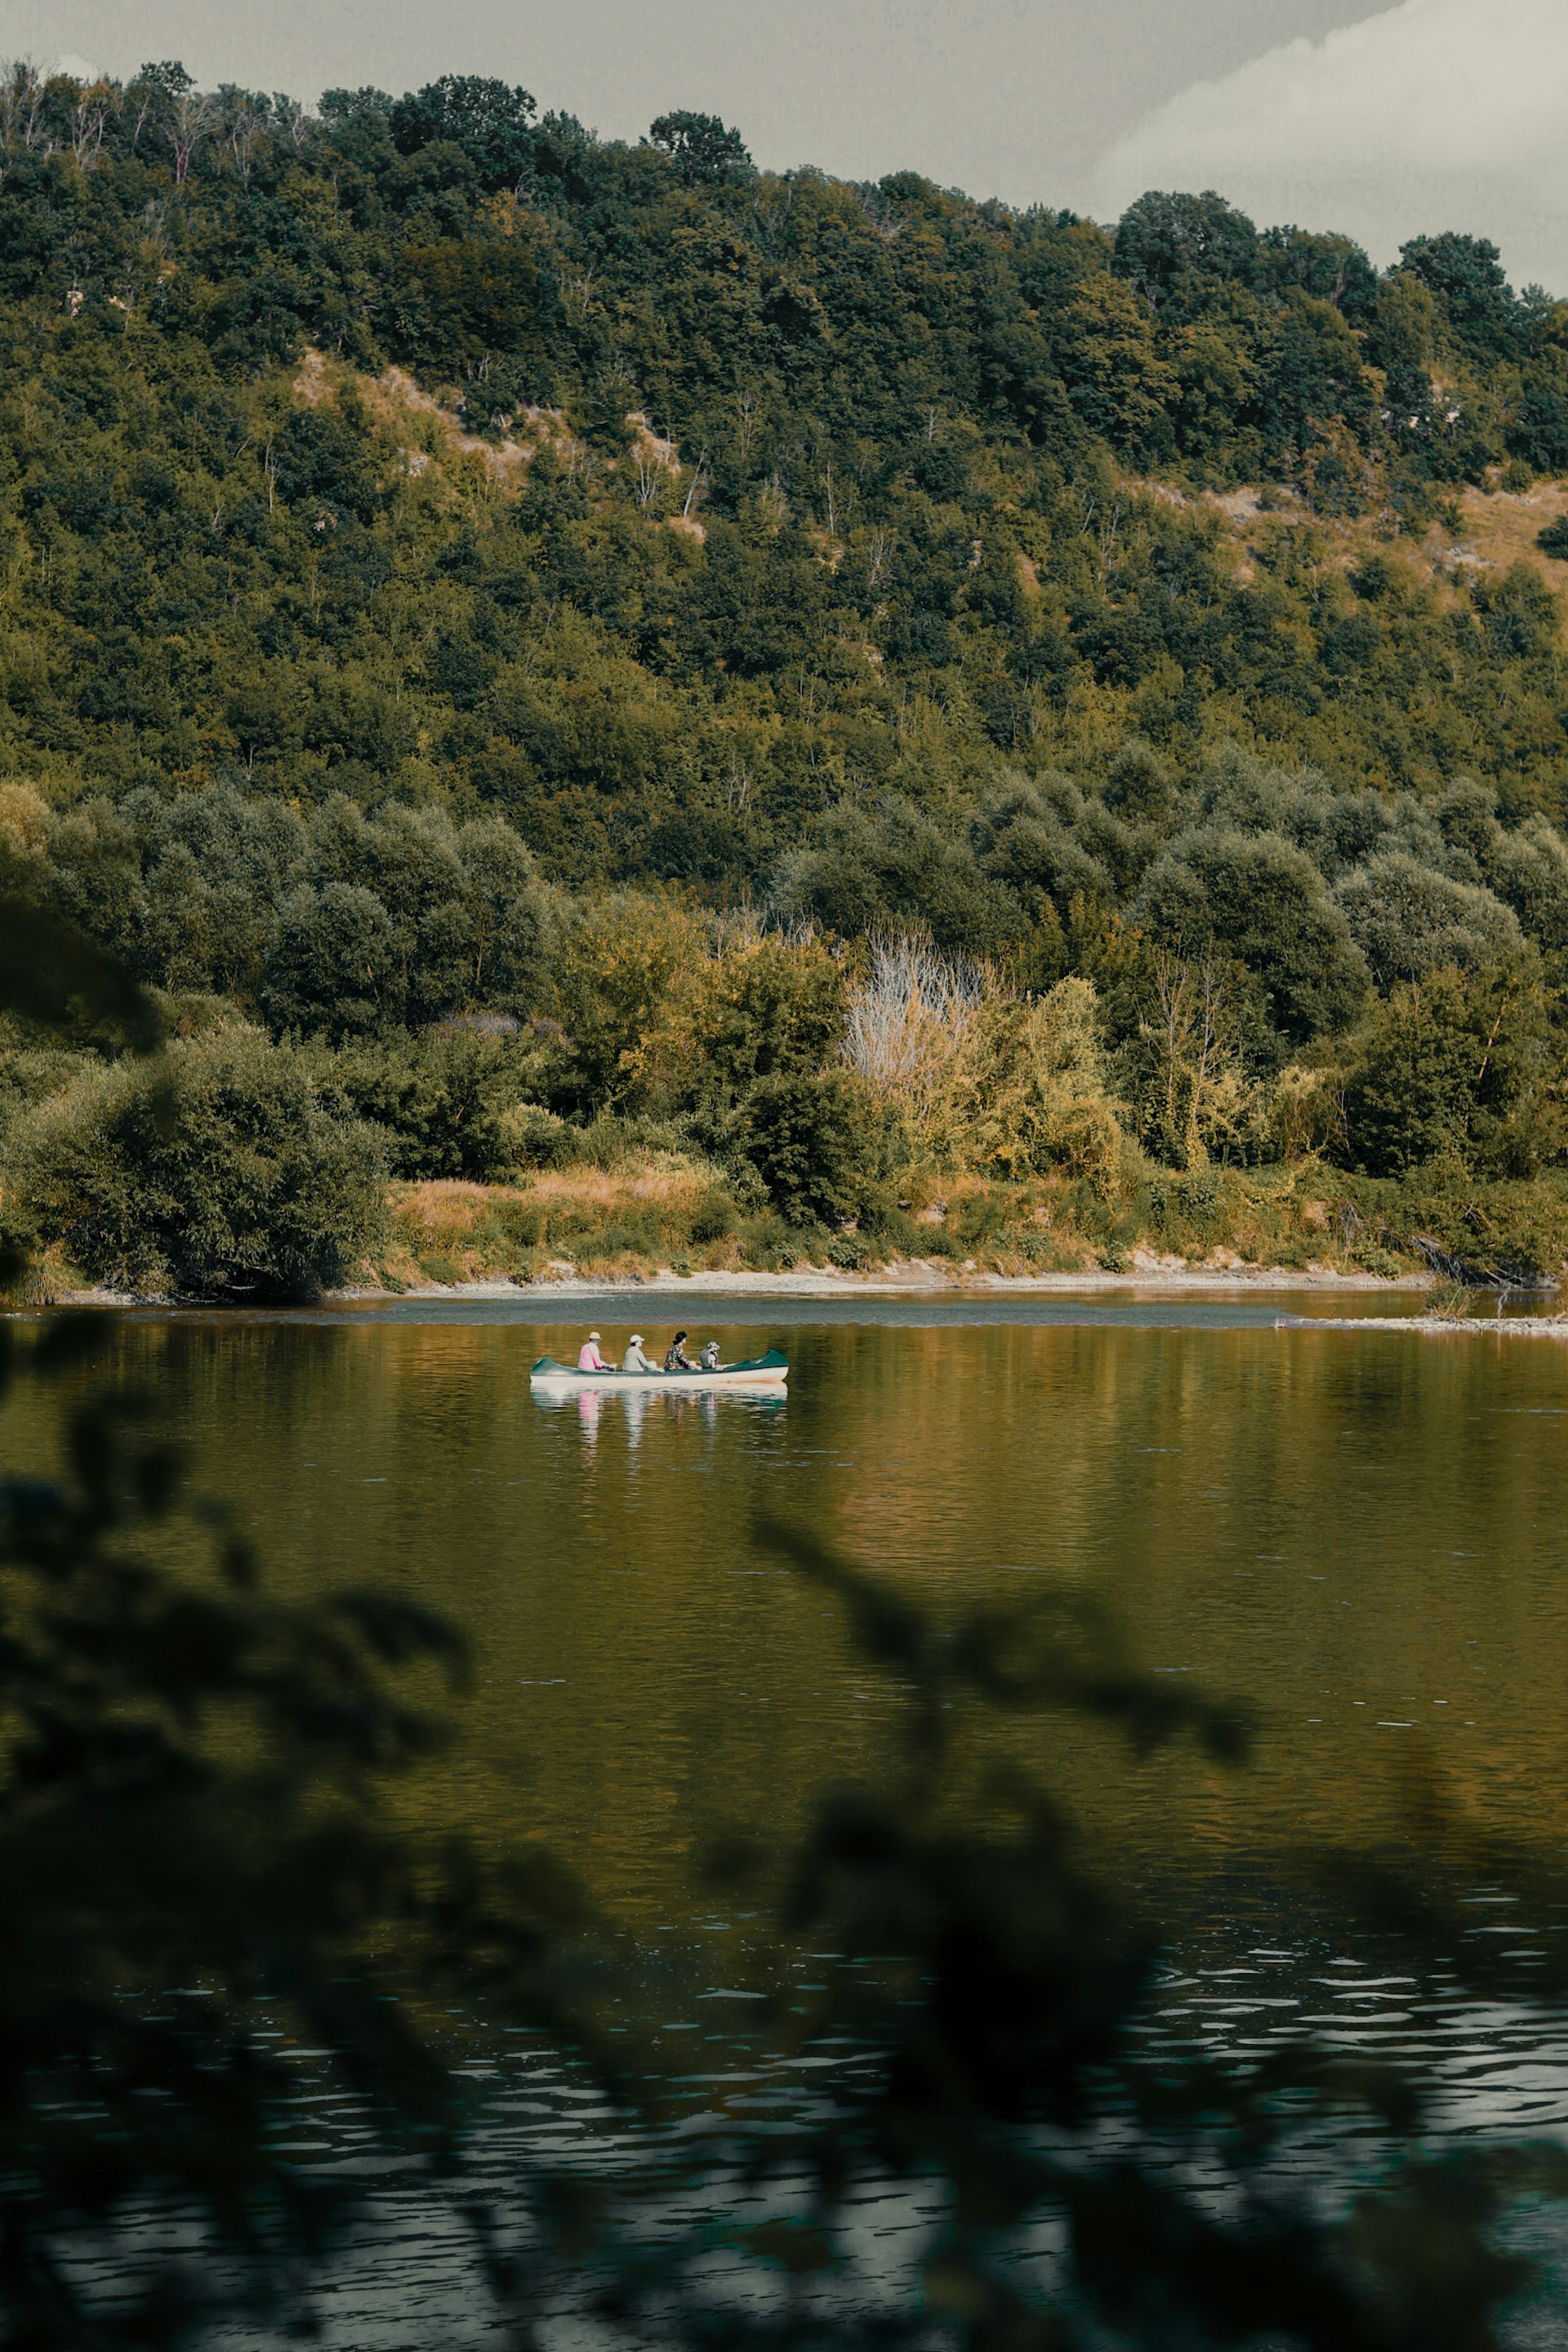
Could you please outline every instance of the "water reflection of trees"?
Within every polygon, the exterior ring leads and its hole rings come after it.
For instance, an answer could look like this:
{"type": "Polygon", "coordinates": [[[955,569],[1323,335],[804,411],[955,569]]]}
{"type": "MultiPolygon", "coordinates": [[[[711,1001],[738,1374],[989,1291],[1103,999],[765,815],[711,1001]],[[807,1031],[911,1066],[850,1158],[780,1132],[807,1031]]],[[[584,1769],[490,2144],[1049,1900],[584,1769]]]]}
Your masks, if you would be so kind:
{"type": "MultiPolygon", "coordinates": [[[[1236,1704],[1136,1665],[1104,1612],[1081,1594],[923,1606],[803,1536],[763,1533],[790,1575],[845,1613],[862,1670],[893,1695],[877,1766],[823,1795],[784,1870],[765,1818],[703,1864],[713,1899],[748,1924],[722,1959],[731,1991],[753,1996],[776,2062],[829,2069],[804,2096],[716,2082],[692,2113],[690,2043],[657,2046],[712,1961],[628,1950],[542,1853],[497,1854],[401,1822],[387,1787],[423,1772],[436,1727],[405,1685],[459,1650],[430,1614],[370,1591],[291,1603],[270,1599],[234,1532],[219,1524],[205,1572],[161,1563],[177,1489],[166,1457],[123,1441],[121,1400],[76,1417],[68,1481],[0,1496],[6,1745],[1,1787],[0,2310],[17,2346],[168,2342],[246,2293],[296,2318],[358,2202],[341,2166],[311,2167],[283,2135],[298,2104],[288,2044],[307,2044],[323,2099],[354,2095],[363,2168],[378,2144],[468,2224],[477,2307],[519,2344],[566,2305],[619,2335],[679,2342],[1021,2346],[1299,2344],[1326,2352],[1472,2352],[1528,2273],[1495,2236],[1526,2200],[1568,2194],[1562,2157],[1492,2145],[1439,2157],[1423,2148],[1420,2080],[1311,2042],[1173,2065],[1141,2035],[1169,1929],[1117,1885],[1050,1785],[994,1727],[1094,1727],[1137,1757],[1187,1748],[1237,1770],[1247,1733],[1236,1704]],[[469,2190],[456,2122],[471,2059],[508,2023],[563,2054],[611,2128],[587,2146],[544,2128],[518,2137],[510,2179],[469,2190]],[[894,2233],[869,2315],[860,2242],[868,2200],[894,2233]],[[1364,2118],[1378,2134],[1370,2179],[1335,2153],[1364,2118]],[[201,2262],[159,2259],[183,2226],[201,2262]]],[[[1323,1898],[1399,1949],[1444,1946],[1477,1998],[1561,1998],[1568,1970],[1542,1940],[1525,1979],[1513,1953],[1458,1936],[1453,1876],[1406,1853],[1321,1859],[1323,1898]]],[[[1478,1842],[1468,1869],[1510,1870],[1537,1914],[1556,1884],[1478,1842]]]]}

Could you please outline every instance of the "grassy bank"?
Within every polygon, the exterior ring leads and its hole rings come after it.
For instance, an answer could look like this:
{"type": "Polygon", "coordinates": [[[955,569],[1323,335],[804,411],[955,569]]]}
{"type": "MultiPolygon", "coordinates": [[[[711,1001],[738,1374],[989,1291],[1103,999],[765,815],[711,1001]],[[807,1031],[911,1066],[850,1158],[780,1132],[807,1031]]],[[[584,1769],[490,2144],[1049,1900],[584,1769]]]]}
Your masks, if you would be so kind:
{"type": "Polygon", "coordinates": [[[674,1154],[650,1154],[618,1169],[564,1167],[507,1185],[428,1181],[393,1188],[386,1249],[365,1276],[391,1288],[420,1283],[759,1271],[828,1266],[868,1272],[897,1260],[921,1258],[1014,1277],[1048,1272],[1131,1271],[1149,1261],[1218,1269],[1240,1264],[1346,1275],[1450,1274],[1469,1281],[1552,1279],[1568,1260],[1568,1182],[1438,1188],[1351,1179],[1318,1165],[1156,1176],[1109,1202],[1087,1184],[1057,1178],[1006,1187],[967,1177],[907,1192],[899,1202],[844,1230],[793,1226],[773,1210],[746,1211],[715,1167],[674,1154]]]}

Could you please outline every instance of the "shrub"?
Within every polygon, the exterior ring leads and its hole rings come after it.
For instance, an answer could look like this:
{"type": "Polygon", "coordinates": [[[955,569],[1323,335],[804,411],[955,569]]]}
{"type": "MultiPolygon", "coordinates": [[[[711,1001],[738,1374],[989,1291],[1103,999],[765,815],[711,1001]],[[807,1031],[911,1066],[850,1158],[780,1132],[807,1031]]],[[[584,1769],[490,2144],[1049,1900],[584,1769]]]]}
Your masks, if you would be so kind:
{"type": "MultiPolygon", "coordinates": [[[[553,1139],[518,1118],[516,1105],[524,1057],[510,1040],[452,1027],[421,1035],[373,1040],[331,1054],[319,1054],[312,1063],[324,1106],[342,1118],[372,1119],[386,1132],[388,1159],[394,1174],[411,1180],[449,1178],[489,1182],[504,1177],[523,1162],[523,1146],[543,1143],[552,1150],[553,1139]]],[[[533,1120],[562,1129],[547,1113],[536,1112],[533,1120]]]]}
{"type": "Polygon", "coordinates": [[[795,1226],[816,1222],[833,1226],[858,1214],[876,1170],[877,1109],[865,1084],[847,1069],[817,1076],[799,1075],[764,1079],[751,1090],[742,1108],[741,1149],[763,1182],[771,1202],[795,1226]]]}
{"type": "Polygon", "coordinates": [[[736,1230],[739,1220],[735,1205],[726,1194],[717,1190],[711,1190],[699,1199],[692,1211],[689,1221],[689,1233],[692,1243],[702,1245],[710,1245],[731,1236],[736,1230]]]}
{"type": "Polygon", "coordinates": [[[103,1282],[139,1291],[174,1290],[202,1296],[310,1296],[339,1281],[380,1241],[384,1223],[383,1145],[374,1128],[331,1117],[321,1106],[304,1055],[269,1044],[258,1031],[233,1029],[173,1046],[161,1066],[117,1066],[95,1071],[32,1115],[17,1132],[11,1159],[20,1193],[45,1240],[60,1244],[78,1265],[103,1282]]]}
{"type": "Polygon", "coordinates": [[[584,1259],[594,1262],[628,1255],[642,1259],[656,1258],[662,1255],[660,1230],[657,1214],[651,1210],[626,1212],[611,1220],[593,1234],[579,1254],[584,1259]]]}
{"type": "Polygon", "coordinates": [[[859,1233],[847,1231],[833,1236],[827,1245],[826,1255],[830,1264],[850,1271],[858,1271],[872,1261],[873,1253],[870,1244],[859,1233]]]}
{"type": "Polygon", "coordinates": [[[1005,1223],[1009,1203],[1005,1197],[988,1192],[977,1192],[958,1202],[950,1213],[945,1232],[967,1250],[973,1251],[994,1240],[1005,1223]]]}
{"type": "Polygon", "coordinates": [[[906,1257],[924,1246],[924,1238],[932,1228],[918,1225],[906,1211],[891,1202],[871,1195],[860,1219],[861,1231],[882,1245],[885,1252],[906,1257]]]}
{"type": "Polygon", "coordinates": [[[580,1141],[577,1134],[568,1124],[537,1103],[522,1102],[515,1105],[501,1123],[511,1163],[519,1169],[540,1169],[568,1165],[580,1141]]]}
{"type": "Polygon", "coordinates": [[[504,1197],[493,1203],[488,1216],[497,1232],[508,1243],[525,1250],[537,1248],[544,1237],[544,1213],[537,1202],[514,1196],[504,1197]]]}
{"type": "Polygon", "coordinates": [[[1089,982],[1070,977],[1034,1002],[988,997],[975,1012],[957,1057],[947,1108],[947,1151],[954,1160],[1012,1181],[1066,1168],[1108,1193],[1118,1184],[1123,1160],[1123,1136],[1107,1087],[1097,1024],[1097,993],[1089,982]]]}
{"type": "Polygon", "coordinates": [[[748,1265],[764,1271],[785,1270],[795,1265],[802,1253],[802,1237],[784,1217],[775,1212],[767,1212],[747,1222],[742,1238],[742,1255],[748,1265]]]}

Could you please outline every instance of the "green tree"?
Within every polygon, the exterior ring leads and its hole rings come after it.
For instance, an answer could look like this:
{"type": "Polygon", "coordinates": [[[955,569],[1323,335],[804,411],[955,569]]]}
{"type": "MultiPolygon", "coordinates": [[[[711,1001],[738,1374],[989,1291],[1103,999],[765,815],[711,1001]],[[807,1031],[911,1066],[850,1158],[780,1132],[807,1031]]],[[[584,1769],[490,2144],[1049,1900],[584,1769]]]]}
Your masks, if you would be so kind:
{"type": "Polygon", "coordinates": [[[1417,980],[1442,965],[1468,968],[1495,962],[1522,944],[1517,919],[1489,889],[1454,880],[1422,866],[1404,852],[1394,851],[1374,858],[1340,882],[1335,894],[1376,982],[1385,990],[1400,980],[1417,980]]]}
{"type": "Polygon", "coordinates": [[[1149,192],[1129,207],[1118,225],[1114,245],[1115,267],[1157,310],[1181,291],[1183,281],[1246,282],[1252,277],[1258,251],[1258,234],[1252,220],[1211,191],[1199,195],[1149,192]]]}
{"type": "Polygon", "coordinates": [[[763,1077],[748,1091],[742,1107],[738,1146],[762,1180],[770,1200],[793,1224],[834,1226],[859,1215],[877,1173],[881,1123],[868,1088],[850,1072],[843,1069],[763,1077]]]}
{"type": "Polygon", "coordinates": [[[85,1076],[31,1116],[14,1140],[12,1164],[40,1234],[95,1279],[124,1289],[210,1296],[307,1297],[342,1280],[382,1237],[385,1160],[374,1129],[334,1120],[322,1109],[306,1064],[253,1030],[228,1030],[173,1045],[160,1066],[110,1066],[85,1076]]]}
{"type": "Polygon", "coordinates": [[[1396,990],[1363,1034],[1344,1086],[1345,1151],[1352,1163],[1373,1176],[1401,1176],[1430,1160],[1449,1157],[1482,1175],[1517,1178],[1535,1174],[1543,1160],[1562,1153],[1560,1120],[1550,1082],[1550,1043],[1539,969],[1528,955],[1505,961],[1474,975],[1439,971],[1420,985],[1396,990]]]}
{"type": "Polygon", "coordinates": [[[684,184],[690,186],[721,185],[754,177],[754,167],[740,133],[725,125],[719,117],[678,109],[662,115],[651,124],[648,135],[651,143],[671,158],[684,184]]]}
{"type": "Polygon", "coordinates": [[[431,144],[446,142],[460,147],[472,160],[486,186],[515,185],[528,173],[532,159],[536,102],[531,92],[491,78],[447,75],[399,100],[388,109],[386,117],[394,142],[402,154],[414,155],[431,144]]]}
{"type": "Polygon", "coordinates": [[[1438,235],[1415,236],[1401,247],[1401,265],[1440,299],[1448,327],[1459,346],[1483,359],[1513,354],[1521,323],[1519,307],[1502,267],[1500,248],[1489,239],[1449,231],[1438,235]]]}
{"type": "Polygon", "coordinates": [[[1354,1016],[1367,992],[1368,970],[1342,911],[1330,896],[1318,869],[1305,854],[1278,835],[1215,828],[1183,835],[1148,871],[1139,894],[1138,909],[1149,925],[1184,953],[1233,958],[1256,973],[1268,994],[1273,1020],[1285,1036],[1296,1042],[1339,1028],[1354,1016]]]}

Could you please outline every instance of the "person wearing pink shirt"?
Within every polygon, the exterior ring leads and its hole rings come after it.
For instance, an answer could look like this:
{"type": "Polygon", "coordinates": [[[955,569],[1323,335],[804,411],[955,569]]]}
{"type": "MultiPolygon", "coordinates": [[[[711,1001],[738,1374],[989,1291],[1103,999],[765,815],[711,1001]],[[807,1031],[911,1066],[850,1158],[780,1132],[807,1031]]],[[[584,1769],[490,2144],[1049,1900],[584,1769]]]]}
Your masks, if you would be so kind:
{"type": "Polygon", "coordinates": [[[610,1369],[605,1362],[599,1352],[600,1333],[592,1331],[580,1351],[577,1366],[579,1372],[605,1371],[610,1369]]]}

